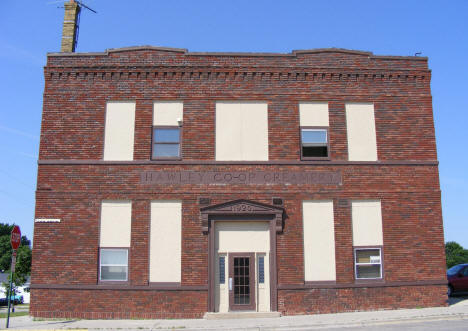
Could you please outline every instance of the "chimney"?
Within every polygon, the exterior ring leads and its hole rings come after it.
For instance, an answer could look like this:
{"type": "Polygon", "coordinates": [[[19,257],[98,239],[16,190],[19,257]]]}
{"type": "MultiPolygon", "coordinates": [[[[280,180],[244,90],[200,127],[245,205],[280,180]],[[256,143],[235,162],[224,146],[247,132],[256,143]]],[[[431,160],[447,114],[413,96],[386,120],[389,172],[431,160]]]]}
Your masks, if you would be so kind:
{"type": "Polygon", "coordinates": [[[61,52],[74,52],[75,50],[76,41],[78,29],[78,23],[79,15],[81,8],[75,0],[69,0],[71,1],[64,4],[65,10],[62,35],[61,52]]]}

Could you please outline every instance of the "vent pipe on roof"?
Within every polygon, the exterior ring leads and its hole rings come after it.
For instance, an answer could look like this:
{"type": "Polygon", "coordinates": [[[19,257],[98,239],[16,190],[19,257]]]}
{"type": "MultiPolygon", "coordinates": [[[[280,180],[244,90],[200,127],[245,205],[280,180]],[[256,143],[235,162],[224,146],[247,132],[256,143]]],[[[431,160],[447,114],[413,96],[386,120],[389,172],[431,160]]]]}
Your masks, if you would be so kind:
{"type": "Polygon", "coordinates": [[[61,52],[74,52],[76,44],[78,31],[78,24],[79,15],[81,8],[75,0],[71,0],[64,4],[65,11],[64,18],[62,36],[61,48],[61,52]]]}

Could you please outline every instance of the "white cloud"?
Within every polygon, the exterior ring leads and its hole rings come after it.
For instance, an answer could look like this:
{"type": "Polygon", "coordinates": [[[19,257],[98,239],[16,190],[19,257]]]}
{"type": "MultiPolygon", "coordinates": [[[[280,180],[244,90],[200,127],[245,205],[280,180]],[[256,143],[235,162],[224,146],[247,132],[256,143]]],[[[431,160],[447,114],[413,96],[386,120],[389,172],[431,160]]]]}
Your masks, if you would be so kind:
{"type": "Polygon", "coordinates": [[[12,128],[7,127],[2,125],[0,125],[0,130],[12,133],[19,135],[35,140],[39,140],[39,138],[38,137],[27,132],[26,132],[12,128]]]}

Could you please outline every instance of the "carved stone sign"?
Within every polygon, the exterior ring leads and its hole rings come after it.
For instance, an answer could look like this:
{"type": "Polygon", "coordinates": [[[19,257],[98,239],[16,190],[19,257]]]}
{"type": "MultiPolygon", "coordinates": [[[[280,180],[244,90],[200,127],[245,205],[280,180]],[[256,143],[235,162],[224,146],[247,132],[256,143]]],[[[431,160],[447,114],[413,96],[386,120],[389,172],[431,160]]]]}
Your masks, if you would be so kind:
{"type": "Polygon", "coordinates": [[[217,215],[227,216],[232,215],[262,215],[275,216],[271,219],[277,232],[281,232],[283,229],[283,222],[284,210],[283,208],[243,199],[231,201],[225,203],[204,207],[200,209],[200,214],[202,226],[202,231],[206,234],[209,230],[209,217],[217,215]]]}
{"type": "Polygon", "coordinates": [[[342,178],[340,172],[314,171],[280,171],[276,172],[262,171],[247,171],[243,172],[215,171],[145,171],[141,173],[141,184],[146,185],[165,185],[170,184],[174,185],[195,184],[216,184],[220,185],[239,184],[263,184],[267,185],[282,184],[288,184],[303,185],[310,184],[341,185],[342,178]]]}

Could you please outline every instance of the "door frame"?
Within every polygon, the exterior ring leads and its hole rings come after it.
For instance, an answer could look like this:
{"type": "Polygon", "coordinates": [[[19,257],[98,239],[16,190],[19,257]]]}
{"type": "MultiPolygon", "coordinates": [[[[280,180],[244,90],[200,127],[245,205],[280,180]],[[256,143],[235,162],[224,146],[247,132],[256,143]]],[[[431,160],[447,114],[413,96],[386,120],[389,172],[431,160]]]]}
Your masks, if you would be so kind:
{"type": "Polygon", "coordinates": [[[284,208],[265,204],[249,200],[240,199],[201,208],[200,211],[200,216],[202,224],[202,232],[208,236],[208,303],[207,312],[215,312],[215,266],[216,262],[215,241],[215,221],[238,221],[243,222],[250,221],[254,222],[263,221],[269,222],[270,242],[269,267],[270,283],[270,311],[278,311],[277,293],[276,234],[282,233],[284,224],[284,208]]]}
{"type": "Polygon", "coordinates": [[[228,253],[228,266],[229,270],[228,277],[229,308],[229,311],[256,310],[257,305],[256,298],[256,260],[256,256],[254,252],[247,252],[245,253],[228,253]],[[249,277],[250,299],[251,297],[250,304],[246,305],[234,305],[234,267],[233,263],[235,257],[249,257],[249,277]],[[229,278],[233,278],[233,286],[232,290],[229,289],[229,278]]]}

